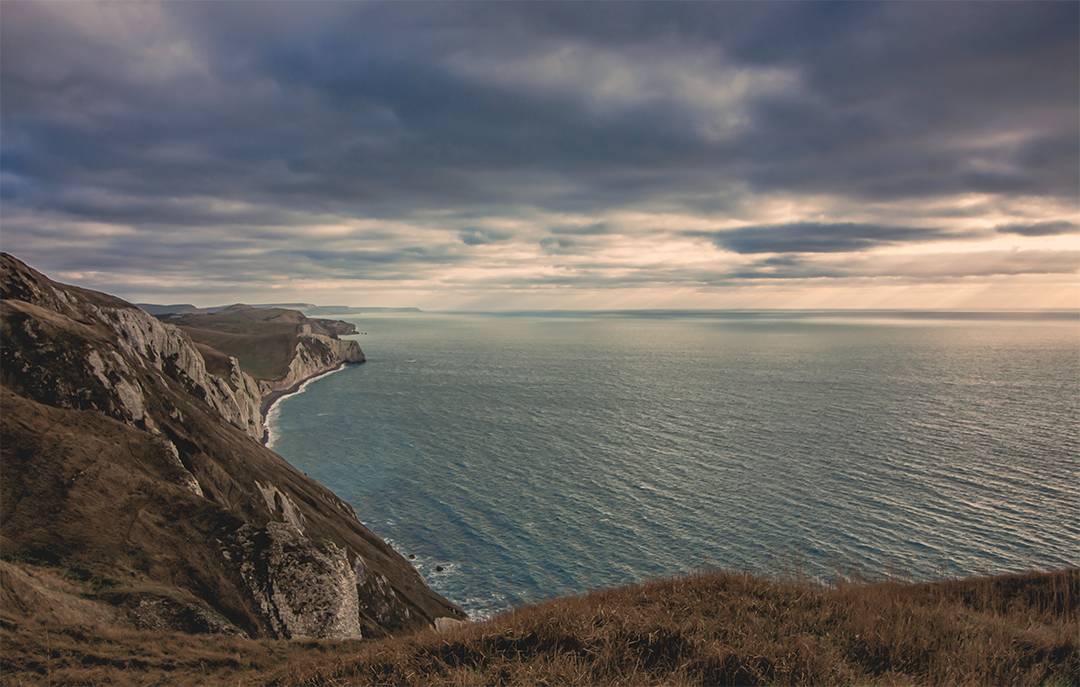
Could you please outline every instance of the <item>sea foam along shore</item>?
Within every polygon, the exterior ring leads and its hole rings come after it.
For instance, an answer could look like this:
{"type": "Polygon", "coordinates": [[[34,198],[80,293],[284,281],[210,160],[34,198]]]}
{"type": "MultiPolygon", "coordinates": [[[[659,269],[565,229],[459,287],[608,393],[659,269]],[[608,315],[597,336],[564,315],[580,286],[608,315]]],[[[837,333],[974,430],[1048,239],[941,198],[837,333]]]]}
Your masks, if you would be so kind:
{"type": "Polygon", "coordinates": [[[301,382],[295,390],[277,397],[267,410],[265,417],[266,438],[264,444],[272,450],[278,435],[275,431],[275,426],[280,414],[281,403],[286,399],[304,392],[310,384],[344,369],[349,364],[343,362],[335,368],[311,377],[301,382]]]}

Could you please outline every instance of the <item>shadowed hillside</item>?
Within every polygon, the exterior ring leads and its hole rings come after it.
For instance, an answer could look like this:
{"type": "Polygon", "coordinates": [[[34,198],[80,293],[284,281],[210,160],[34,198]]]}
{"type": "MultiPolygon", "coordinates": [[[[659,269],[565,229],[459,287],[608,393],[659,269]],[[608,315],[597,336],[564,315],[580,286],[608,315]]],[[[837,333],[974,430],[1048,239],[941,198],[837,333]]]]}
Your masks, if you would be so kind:
{"type": "Polygon", "coordinates": [[[3,625],[4,671],[12,683],[40,681],[117,685],[215,683],[242,685],[677,685],[832,684],[1071,685],[1080,683],[1080,569],[1052,573],[980,578],[928,584],[885,583],[827,588],[804,582],[775,582],[738,574],[710,573],[560,599],[439,634],[433,630],[406,637],[368,642],[285,642],[98,630],[82,625],[3,625]]]}

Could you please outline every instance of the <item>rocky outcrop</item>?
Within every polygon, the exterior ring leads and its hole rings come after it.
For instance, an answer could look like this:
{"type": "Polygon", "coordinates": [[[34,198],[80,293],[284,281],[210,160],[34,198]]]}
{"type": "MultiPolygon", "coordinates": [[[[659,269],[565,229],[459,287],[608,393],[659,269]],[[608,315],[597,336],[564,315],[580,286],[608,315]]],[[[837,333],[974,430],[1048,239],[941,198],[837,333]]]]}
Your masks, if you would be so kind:
{"type": "Polygon", "coordinates": [[[0,264],[0,295],[8,309],[5,321],[21,323],[3,332],[13,344],[5,347],[2,370],[15,373],[12,382],[18,384],[29,376],[44,384],[54,385],[51,396],[59,404],[76,403],[85,395],[63,388],[64,381],[79,377],[83,369],[89,369],[98,383],[92,397],[107,400],[97,408],[118,419],[153,424],[145,414],[144,391],[140,385],[138,370],[149,367],[182,384],[188,392],[206,402],[220,417],[254,437],[262,437],[261,397],[258,385],[234,360],[227,379],[208,373],[204,359],[187,335],[122,300],[73,288],[60,288],[6,255],[0,264]],[[22,351],[43,346],[62,348],[62,367],[50,366],[35,369],[22,358],[22,351]],[[82,351],[72,349],[57,332],[66,329],[80,329],[89,335],[82,351]],[[95,333],[108,338],[114,350],[103,356],[95,344],[95,333]]]}
{"type": "Polygon", "coordinates": [[[256,480],[255,485],[264,500],[269,511],[279,517],[284,522],[292,526],[300,533],[304,532],[305,523],[302,511],[292,500],[287,493],[283,492],[272,484],[264,485],[256,480]]]}
{"type": "Polygon", "coordinates": [[[201,604],[182,601],[166,595],[150,593],[120,595],[118,605],[125,611],[126,616],[137,629],[159,631],[177,630],[193,634],[210,634],[243,635],[238,629],[214,611],[201,604]]]}
{"type": "Polygon", "coordinates": [[[309,333],[302,333],[298,338],[293,357],[289,364],[287,374],[279,379],[269,380],[259,380],[258,385],[264,401],[279,392],[288,392],[296,388],[305,381],[347,363],[361,363],[365,361],[365,356],[356,341],[336,339],[326,335],[309,333]]]}
{"type": "Polygon", "coordinates": [[[187,336],[177,328],[164,324],[136,307],[124,308],[98,308],[96,314],[117,334],[117,342],[128,355],[150,361],[151,365],[183,384],[189,392],[203,400],[224,419],[256,438],[262,435],[261,399],[257,394],[258,386],[254,379],[243,371],[235,358],[230,358],[230,369],[227,378],[209,374],[202,356],[187,336]]]}
{"type": "Polygon", "coordinates": [[[278,635],[295,638],[361,638],[360,605],[356,574],[349,559],[348,551],[331,542],[317,543],[304,536],[301,530],[289,523],[272,522],[259,529],[245,527],[238,531],[233,542],[233,549],[242,561],[241,574],[249,590],[278,635]]]}
{"type": "MultiPolygon", "coordinates": [[[[429,589],[412,566],[358,521],[350,506],[260,444],[260,404],[265,388],[240,366],[238,358],[206,353],[187,333],[111,296],[53,282],[7,255],[0,255],[0,403],[0,461],[0,556],[9,561],[20,581],[55,579],[76,571],[79,579],[95,580],[90,598],[71,593],[35,592],[64,599],[75,615],[106,600],[114,612],[100,617],[131,627],[245,634],[250,636],[336,638],[386,635],[431,626],[438,617],[462,618],[464,614],[429,589]]],[[[297,380],[363,356],[356,345],[315,327],[298,337],[286,379],[297,380]]]]}
{"type": "Polygon", "coordinates": [[[344,321],[319,318],[313,318],[312,321],[322,330],[334,336],[358,334],[357,330],[354,324],[344,321]]]}

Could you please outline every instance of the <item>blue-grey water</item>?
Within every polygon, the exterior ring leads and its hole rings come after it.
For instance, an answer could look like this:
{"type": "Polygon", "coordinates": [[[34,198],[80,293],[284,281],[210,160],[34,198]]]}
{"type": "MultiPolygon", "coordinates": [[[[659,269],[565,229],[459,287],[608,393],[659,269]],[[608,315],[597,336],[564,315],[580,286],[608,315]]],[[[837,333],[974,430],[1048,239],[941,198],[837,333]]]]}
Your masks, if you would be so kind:
{"type": "Polygon", "coordinates": [[[1077,315],[996,317],[909,313],[653,313],[374,315],[355,318],[368,362],[319,379],[272,411],[276,451],[354,505],[363,522],[409,555],[434,588],[476,616],[566,593],[714,567],[832,579],[839,575],[924,579],[1080,564],[1080,326],[1077,315]]]}

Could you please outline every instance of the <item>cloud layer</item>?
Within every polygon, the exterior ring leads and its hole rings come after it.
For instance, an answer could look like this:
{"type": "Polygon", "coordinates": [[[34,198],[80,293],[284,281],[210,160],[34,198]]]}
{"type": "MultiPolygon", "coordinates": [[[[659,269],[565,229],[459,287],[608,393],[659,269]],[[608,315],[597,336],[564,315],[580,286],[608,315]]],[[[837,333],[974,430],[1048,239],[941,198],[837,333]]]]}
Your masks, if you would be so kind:
{"type": "Polygon", "coordinates": [[[435,307],[603,307],[811,305],[990,306],[1013,303],[1052,307],[1074,306],[1080,212],[1080,50],[1075,3],[880,4],[470,3],[32,3],[10,0],[0,27],[0,213],[3,247],[62,277],[136,298],[219,302],[263,297],[435,307]]]}

